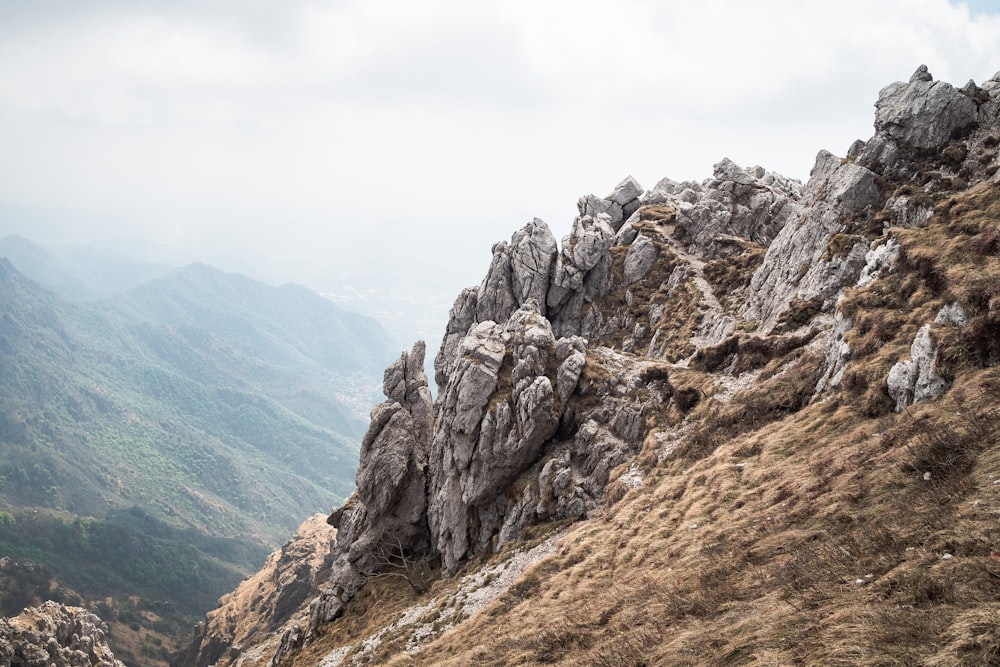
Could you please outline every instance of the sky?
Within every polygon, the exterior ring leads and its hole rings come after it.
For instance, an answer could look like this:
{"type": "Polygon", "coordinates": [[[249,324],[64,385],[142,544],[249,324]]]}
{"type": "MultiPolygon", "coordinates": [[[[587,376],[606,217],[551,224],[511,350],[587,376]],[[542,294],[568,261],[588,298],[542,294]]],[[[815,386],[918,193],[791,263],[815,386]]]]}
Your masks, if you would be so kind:
{"type": "Polygon", "coordinates": [[[628,174],[650,189],[659,179],[704,180],[723,156],[805,180],[820,148],[842,156],[854,139],[870,137],[877,91],[926,63],[934,77],[957,84],[988,79],[1000,69],[1000,2],[929,0],[756,1],[548,0],[461,1],[457,0],[89,0],[0,0],[0,236],[16,232],[42,242],[130,238],[159,243],[177,258],[204,261],[278,284],[292,280],[329,294],[356,295],[441,319],[459,288],[479,282],[489,265],[491,245],[538,216],[560,237],[568,232],[581,194],[605,195],[628,174]]]}

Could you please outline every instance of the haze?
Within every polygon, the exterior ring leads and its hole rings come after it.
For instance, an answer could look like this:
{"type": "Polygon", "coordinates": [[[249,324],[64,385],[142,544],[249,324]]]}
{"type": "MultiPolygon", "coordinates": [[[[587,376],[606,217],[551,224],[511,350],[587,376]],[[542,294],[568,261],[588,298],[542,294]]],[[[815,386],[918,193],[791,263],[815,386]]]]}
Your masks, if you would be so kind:
{"type": "Polygon", "coordinates": [[[536,216],[546,220],[559,238],[569,230],[580,194],[606,194],[628,173],[649,189],[662,177],[702,180],[723,155],[745,166],[756,164],[805,180],[819,148],[843,155],[853,139],[870,137],[876,92],[925,63],[935,77],[960,85],[972,77],[980,82],[1000,69],[1000,22],[994,2],[952,3],[941,0],[818,3],[511,0],[475,3],[439,0],[99,2],[0,2],[0,236],[17,233],[43,243],[133,239],[133,246],[178,264],[198,260],[272,282],[299,282],[384,318],[399,336],[409,321],[436,346],[449,304],[461,287],[477,283],[488,268],[491,245],[536,216]]]}

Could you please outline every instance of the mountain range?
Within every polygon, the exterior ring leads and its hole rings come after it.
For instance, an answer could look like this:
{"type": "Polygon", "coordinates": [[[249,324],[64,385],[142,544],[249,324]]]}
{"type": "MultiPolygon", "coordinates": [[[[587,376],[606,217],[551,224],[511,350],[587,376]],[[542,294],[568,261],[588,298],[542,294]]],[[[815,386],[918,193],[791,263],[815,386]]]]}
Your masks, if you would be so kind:
{"type": "Polygon", "coordinates": [[[166,604],[180,615],[167,634],[176,634],[264,559],[307,515],[331,508],[351,491],[366,407],[385,361],[393,357],[392,344],[377,322],[345,310],[295,284],[276,288],[202,265],[190,265],[101,300],[72,302],[26,278],[6,258],[0,261],[0,506],[6,519],[0,522],[0,555],[19,560],[29,559],[47,568],[60,584],[89,599],[142,597],[141,605],[166,604]]]}

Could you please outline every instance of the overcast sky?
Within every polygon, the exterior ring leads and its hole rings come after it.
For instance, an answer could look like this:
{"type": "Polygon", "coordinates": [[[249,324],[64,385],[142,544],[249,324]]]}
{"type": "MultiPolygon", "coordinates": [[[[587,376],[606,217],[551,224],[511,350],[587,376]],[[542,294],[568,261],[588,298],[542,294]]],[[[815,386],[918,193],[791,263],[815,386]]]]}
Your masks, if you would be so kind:
{"type": "Polygon", "coordinates": [[[361,289],[379,272],[408,288],[423,283],[457,287],[477,282],[488,266],[491,246],[537,215],[560,236],[568,231],[580,194],[606,194],[628,173],[649,189],[662,177],[703,180],[723,156],[805,179],[820,148],[842,155],[855,138],[869,138],[878,90],[926,63],[935,77],[961,85],[971,78],[981,82],[1000,70],[999,3],[934,0],[746,1],[546,0],[453,1],[443,0],[193,0],[162,2],[127,0],[0,0],[0,205],[0,235],[14,231],[40,207],[73,220],[75,228],[58,232],[65,241],[105,236],[142,237],[177,246],[193,257],[252,268],[273,282],[296,280],[319,290],[338,291],[348,282],[361,289]]]}

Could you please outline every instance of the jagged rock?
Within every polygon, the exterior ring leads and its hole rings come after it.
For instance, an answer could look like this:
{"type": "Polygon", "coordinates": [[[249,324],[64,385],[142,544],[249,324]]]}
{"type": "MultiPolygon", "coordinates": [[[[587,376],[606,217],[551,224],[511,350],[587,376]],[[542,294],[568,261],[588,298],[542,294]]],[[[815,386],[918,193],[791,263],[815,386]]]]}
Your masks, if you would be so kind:
{"type": "Polygon", "coordinates": [[[830,300],[845,285],[855,283],[864,264],[868,248],[863,244],[856,244],[846,256],[824,258],[830,240],[834,234],[844,229],[844,215],[876,205],[881,197],[874,173],[864,167],[840,160],[826,151],[821,150],[804,193],[807,203],[799,215],[788,222],[770,245],[761,265],[752,278],[750,289],[751,297],[743,316],[749,320],[756,320],[760,331],[768,332],[773,329],[792,298],[830,300]]]}
{"type": "Polygon", "coordinates": [[[891,239],[885,243],[872,248],[865,256],[865,265],[862,269],[855,287],[863,287],[869,284],[879,277],[883,270],[892,271],[901,254],[898,243],[895,239],[891,239]]]}
{"type": "Polygon", "coordinates": [[[562,403],[565,404],[577,386],[586,362],[585,354],[581,352],[574,352],[565,359],[560,365],[557,371],[557,392],[562,403]]]}
{"type": "Polygon", "coordinates": [[[622,214],[625,219],[629,218],[639,206],[639,198],[643,193],[643,189],[631,175],[624,178],[606,198],[622,207],[622,214]]]}
{"type": "Polygon", "coordinates": [[[178,658],[177,663],[194,667],[206,667],[217,663],[235,647],[243,645],[267,633],[280,631],[287,622],[322,584],[321,578],[329,564],[335,532],[327,523],[325,515],[318,514],[304,521],[291,539],[278,550],[272,553],[259,571],[239,585],[236,590],[220,599],[219,606],[208,614],[206,620],[197,627],[194,640],[178,658]]]}
{"type": "Polygon", "coordinates": [[[834,389],[840,386],[844,370],[851,357],[851,349],[846,340],[846,334],[853,324],[853,320],[838,310],[835,314],[833,326],[829,334],[820,375],[815,391],[818,394],[828,389],[834,389]]]}
{"type": "Polygon", "coordinates": [[[954,302],[941,308],[934,320],[934,324],[950,324],[959,328],[963,328],[969,323],[969,315],[959,302],[954,302]]]}
{"type": "Polygon", "coordinates": [[[552,266],[558,253],[557,243],[547,225],[541,220],[536,218],[513,236],[511,242],[511,266],[514,295],[519,306],[530,299],[534,299],[543,315],[545,306],[552,266]]]}
{"type": "Polygon", "coordinates": [[[593,195],[587,195],[580,198],[577,204],[580,218],[590,218],[605,217],[612,230],[616,231],[621,227],[624,220],[630,217],[640,204],[639,196],[643,193],[641,186],[629,175],[605,198],[600,198],[593,195]]]}
{"type": "Polygon", "coordinates": [[[889,394],[896,402],[896,411],[900,411],[914,403],[935,398],[943,393],[947,387],[947,381],[936,372],[935,365],[938,344],[931,335],[931,325],[927,324],[920,328],[910,349],[911,359],[895,364],[890,371],[886,382],[889,394]]]}
{"type": "Polygon", "coordinates": [[[931,150],[943,148],[955,134],[974,124],[977,119],[977,106],[975,102],[948,83],[933,81],[925,68],[922,74],[919,69],[908,84],[897,82],[886,87],[880,92],[876,107],[875,129],[877,134],[882,134],[895,141],[919,149],[931,150]]]}
{"type": "Polygon", "coordinates": [[[769,243],[790,218],[797,214],[801,184],[758,167],[743,169],[725,157],[714,167],[714,177],[701,184],[689,183],[664,185],[663,180],[657,187],[661,189],[654,200],[677,207],[676,223],[684,232],[683,240],[689,252],[711,258],[728,255],[734,251],[731,245],[719,242],[720,237],[731,236],[742,238],[764,245],[769,243]]]}
{"type": "Polygon", "coordinates": [[[115,658],[106,641],[108,627],[99,617],[80,607],[69,607],[50,601],[38,607],[28,607],[20,615],[0,620],[0,664],[33,667],[125,667],[123,663],[115,658]]]}
{"type": "Polygon", "coordinates": [[[500,242],[494,245],[491,266],[477,293],[476,321],[481,322],[487,321],[504,322],[518,307],[529,299],[534,299],[544,311],[552,266],[558,251],[555,239],[544,222],[536,218],[512,236],[510,243],[500,242]]]}
{"type": "Polygon", "coordinates": [[[479,290],[475,288],[466,288],[461,292],[450,310],[444,338],[434,361],[435,380],[439,388],[443,388],[449,380],[452,364],[456,358],[456,351],[461,341],[477,321],[476,316],[479,290]]]}
{"type": "Polygon", "coordinates": [[[442,400],[431,452],[431,497],[428,518],[436,549],[442,556],[443,570],[451,573],[479,538],[472,529],[476,526],[491,533],[500,527],[501,517],[488,501],[534,462],[546,440],[552,437],[558,425],[553,380],[546,375],[550,360],[555,358],[556,342],[548,321],[541,316],[534,301],[529,300],[502,326],[487,322],[476,326],[460,346],[461,358],[451,385],[442,400]],[[510,387],[495,396],[508,345],[511,349],[510,387]]]}
{"type": "Polygon", "coordinates": [[[595,268],[606,255],[614,240],[615,233],[610,224],[611,220],[606,214],[600,214],[595,217],[587,216],[578,217],[575,221],[570,234],[564,237],[561,250],[556,260],[547,299],[549,309],[557,309],[567,302],[572,294],[581,292],[584,286],[584,279],[588,271],[595,268]]]}
{"type": "Polygon", "coordinates": [[[507,242],[502,241],[495,244],[492,249],[493,257],[490,268],[478,291],[476,318],[478,322],[489,321],[505,321],[518,305],[513,292],[513,284],[511,270],[511,257],[510,248],[507,242]]]}
{"type": "MultiPolygon", "coordinates": [[[[424,347],[405,354],[385,372],[386,402],[373,410],[371,426],[363,441],[356,491],[328,520],[338,528],[337,541],[325,561],[330,580],[315,588],[308,612],[285,624],[273,663],[292,664],[296,649],[312,641],[321,625],[338,616],[365,580],[384,560],[386,543],[399,558],[440,559],[442,575],[452,575],[464,560],[515,539],[530,522],[584,516],[604,501],[611,470],[632,458],[644,442],[666,457],[676,442],[648,432],[672,391],[641,379],[652,357],[687,364],[692,349],[726,341],[737,327],[766,335],[779,325],[800,330],[781,341],[812,337],[807,353],[824,352],[815,393],[838,387],[852,354],[846,338],[853,321],[832,308],[847,287],[864,287],[894,267],[900,252],[895,240],[871,247],[879,226],[911,226],[926,221],[945,182],[974,182],[993,167],[1000,73],[980,87],[969,83],[960,90],[935,81],[922,66],[909,81],[884,88],[877,106],[875,137],[852,145],[845,160],[822,150],[806,185],[756,167],[743,168],[724,158],[705,182],[662,180],[647,194],[629,176],[605,198],[589,195],[578,200],[579,216],[559,248],[545,223],[536,219],[494,248],[490,268],[479,287],[466,290],[456,299],[434,366],[440,392],[435,405],[419,373],[424,347]],[[666,280],[655,270],[660,260],[676,265],[666,280]],[[748,275],[760,259],[759,247],[768,247],[748,286],[748,275]],[[686,332],[678,343],[674,322],[686,332]],[[730,257],[734,275],[724,275],[730,257]]],[[[946,385],[934,366],[934,329],[928,324],[916,335],[909,359],[893,367],[886,384],[899,408],[942,392],[946,385]]],[[[965,326],[969,317],[958,303],[939,312],[935,326],[965,326]]]]}
{"type": "Polygon", "coordinates": [[[910,78],[908,82],[912,83],[920,81],[929,82],[933,81],[932,75],[930,74],[926,65],[921,64],[910,78]]]}

